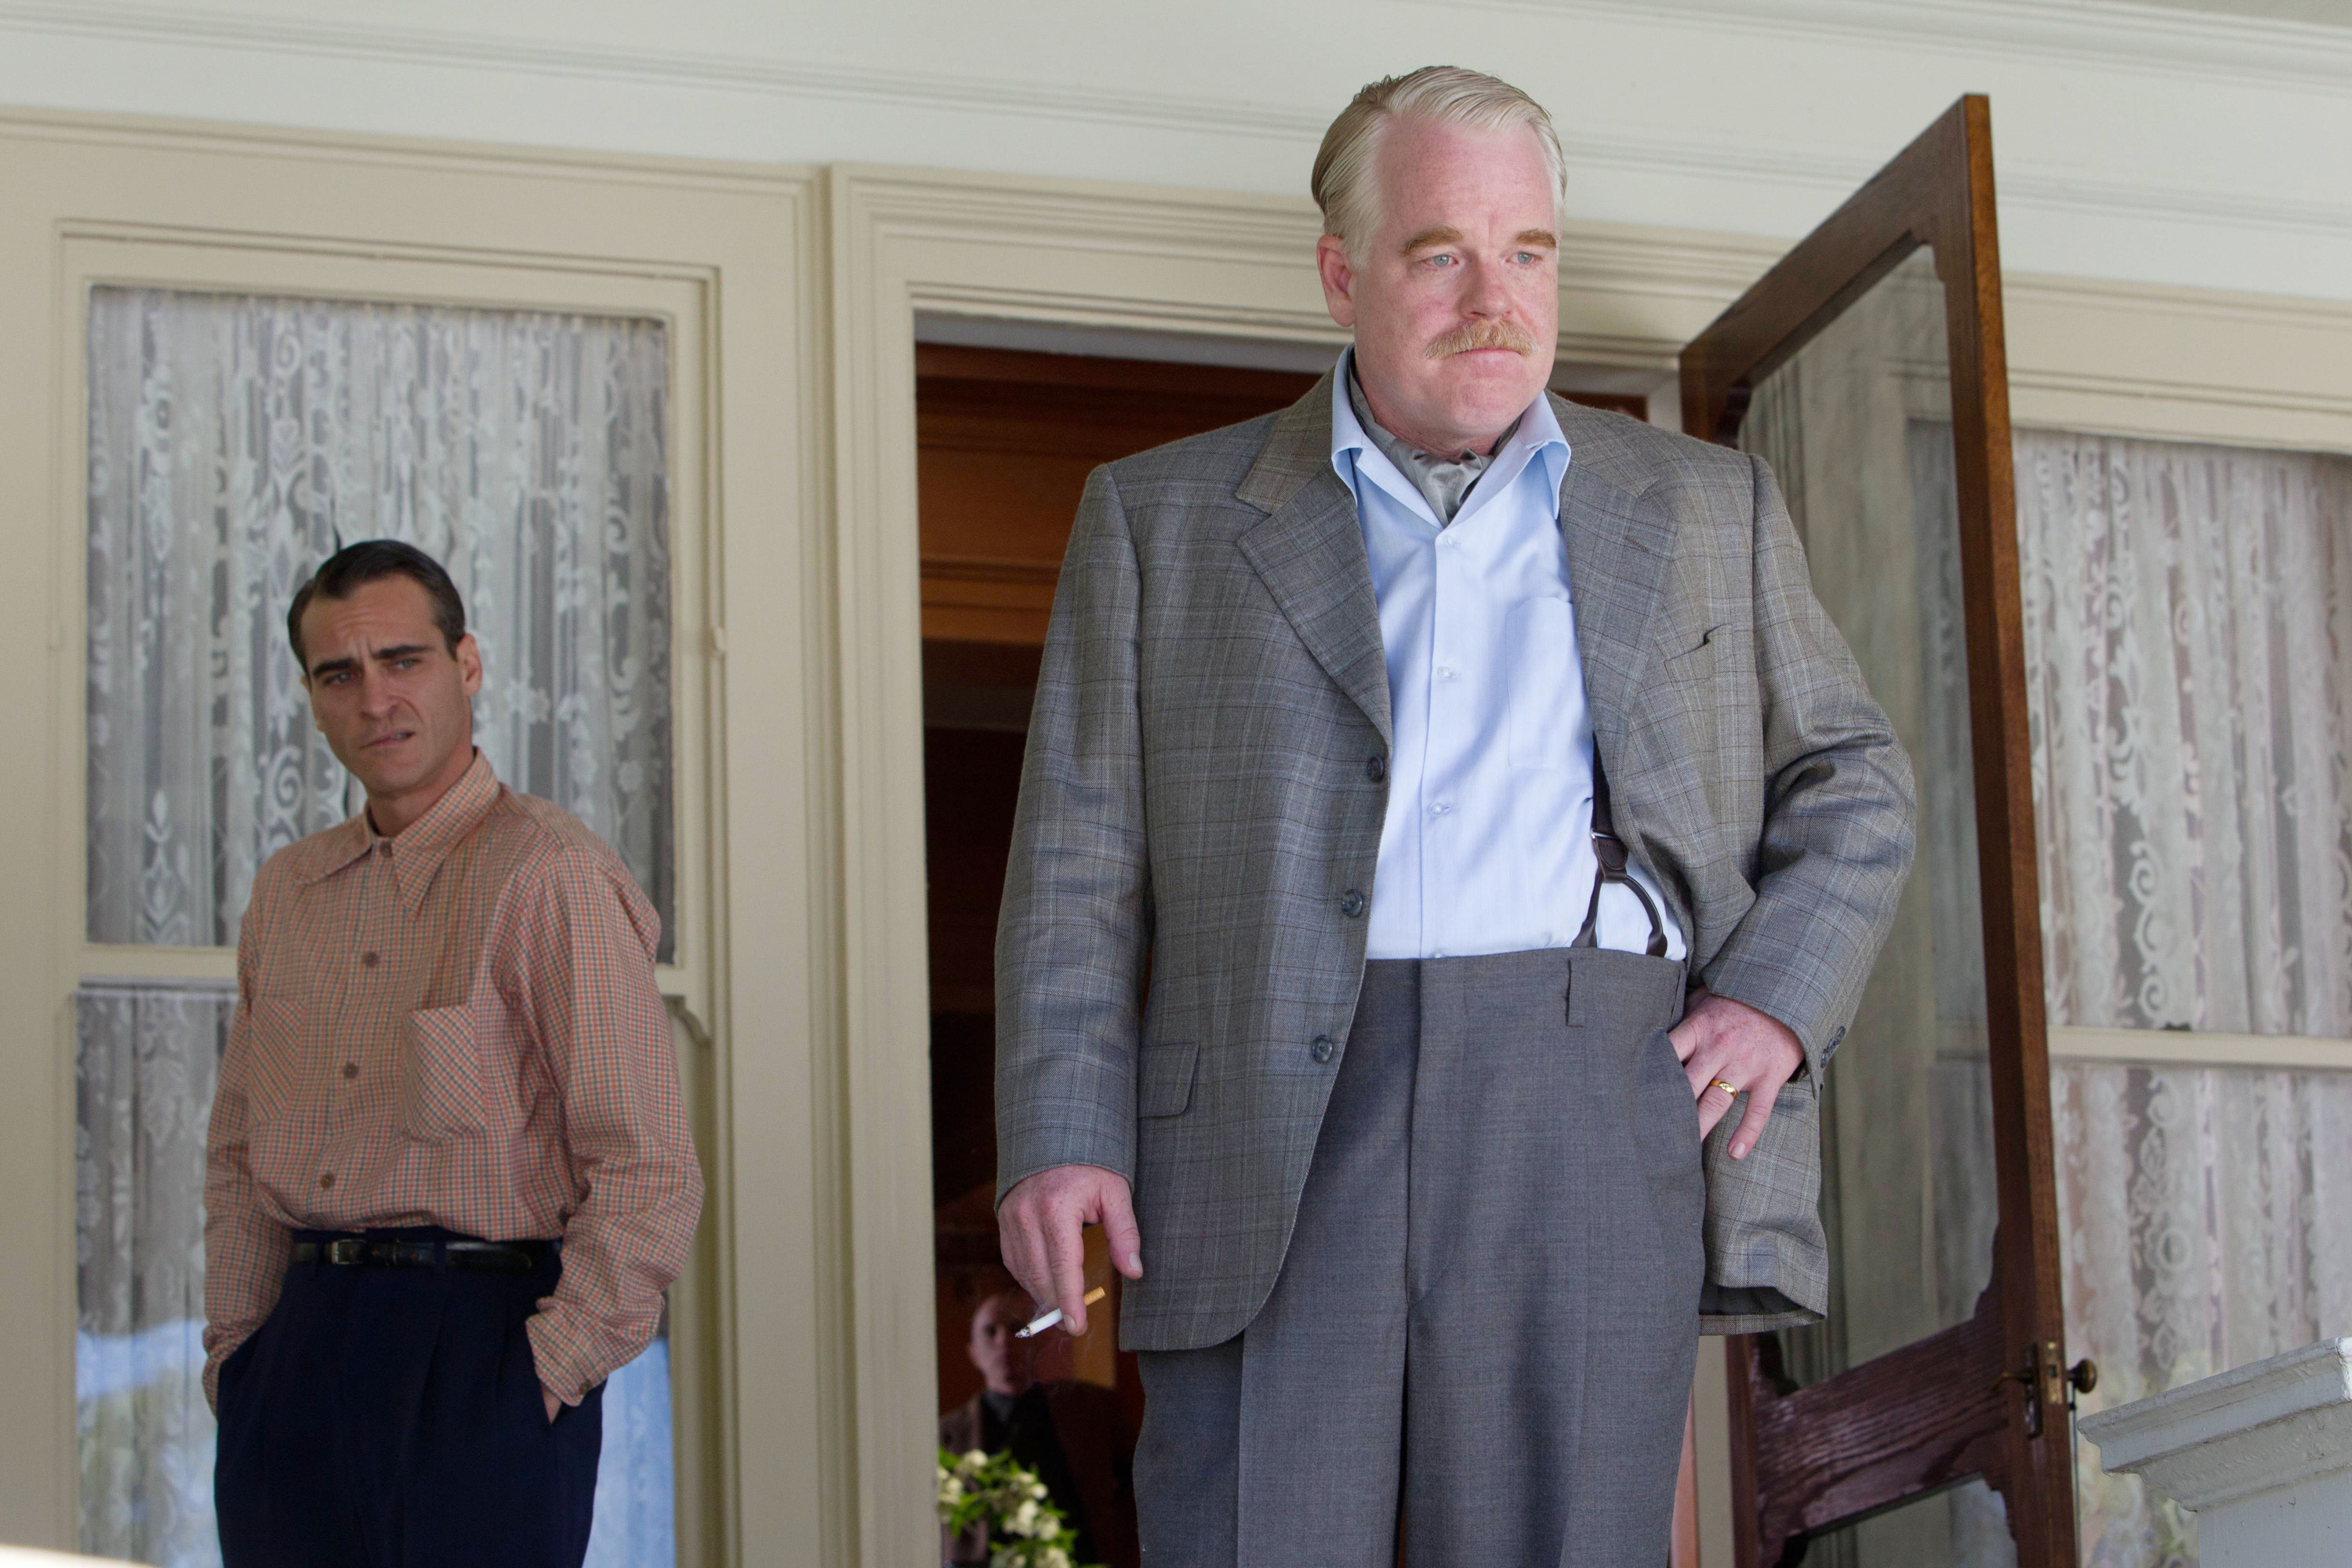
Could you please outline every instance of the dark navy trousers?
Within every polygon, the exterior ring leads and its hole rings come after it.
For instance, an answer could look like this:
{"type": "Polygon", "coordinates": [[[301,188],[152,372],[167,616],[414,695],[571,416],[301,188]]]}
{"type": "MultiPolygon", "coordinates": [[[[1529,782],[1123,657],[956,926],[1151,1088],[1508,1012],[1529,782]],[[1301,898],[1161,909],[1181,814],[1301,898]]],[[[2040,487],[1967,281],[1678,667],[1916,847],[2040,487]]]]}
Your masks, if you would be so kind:
{"type": "MultiPolygon", "coordinates": [[[[215,1498],[226,1568],[578,1568],[587,1551],[601,1440],[601,1385],[549,1423],[524,1324],[560,1277],[554,1250],[529,1275],[294,1263],[272,1315],[221,1368],[215,1498]]],[[[443,1229],[370,1230],[369,1237],[404,1240],[459,1239],[443,1229]]]]}

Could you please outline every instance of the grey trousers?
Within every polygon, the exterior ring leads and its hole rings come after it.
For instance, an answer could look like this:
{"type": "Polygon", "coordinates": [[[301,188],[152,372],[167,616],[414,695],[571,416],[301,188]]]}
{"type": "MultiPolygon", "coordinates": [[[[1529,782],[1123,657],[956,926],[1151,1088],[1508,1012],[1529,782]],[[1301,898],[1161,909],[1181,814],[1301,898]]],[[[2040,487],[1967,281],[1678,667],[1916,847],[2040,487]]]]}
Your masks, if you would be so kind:
{"type": "Polygon", "coordinates": [[[1684,965],[1658,958],[1591,948],[1370,963],[1281,1271],[1268,1301],[1238,1338],[1209,1348],[1140,1356],[1147,1406],[1135,1470],[1144,1563],[1150,1568],[1372,1568],[1395,1563],[1402,1518],[1411,1568],[1663,1568],[1684,1418],[1696,1353],[1705,1192],[1695,1102],[1664,1031],[1681,1017],[1684,965]]]}

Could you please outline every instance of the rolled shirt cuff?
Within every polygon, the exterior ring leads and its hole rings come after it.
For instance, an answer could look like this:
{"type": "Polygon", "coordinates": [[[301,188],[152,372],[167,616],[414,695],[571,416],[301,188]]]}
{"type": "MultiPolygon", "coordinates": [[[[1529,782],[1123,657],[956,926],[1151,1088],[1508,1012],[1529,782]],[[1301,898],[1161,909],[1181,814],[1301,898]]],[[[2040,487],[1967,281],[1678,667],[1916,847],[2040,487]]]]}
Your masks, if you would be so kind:
{"type": "Polygon", "coordinates": [[[554,1305],[551,1298],[526,1323],[536,1373],[542,1386],[566,1405],[577,1405],[589,1389],[606,1380],[614,1367],[632,1358],[635,1352],[617,1363],[598,1352],[592,1336],[575,1332],[567,1321],[573,1315],[554,1305]]]}

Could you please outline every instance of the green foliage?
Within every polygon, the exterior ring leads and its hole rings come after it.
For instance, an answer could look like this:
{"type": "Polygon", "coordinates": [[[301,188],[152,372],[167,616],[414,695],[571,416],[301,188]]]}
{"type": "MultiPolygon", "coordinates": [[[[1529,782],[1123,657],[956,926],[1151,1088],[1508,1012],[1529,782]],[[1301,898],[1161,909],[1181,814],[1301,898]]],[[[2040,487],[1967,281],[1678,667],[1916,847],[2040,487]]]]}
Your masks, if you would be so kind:
{"type": "Polygon", "coordinates": [[[1082,1568],[1074,1559],[1076,1534],[1036,1476],[1017,1464],[1008,1452],[989,1456],[976,1449],[959,1456],[941,1448],[938,1460],[938,1512],[944,1526],[958,1534],[976,1523],[986,1525],[991,1551],[990,1568],[1082,1568]]]}

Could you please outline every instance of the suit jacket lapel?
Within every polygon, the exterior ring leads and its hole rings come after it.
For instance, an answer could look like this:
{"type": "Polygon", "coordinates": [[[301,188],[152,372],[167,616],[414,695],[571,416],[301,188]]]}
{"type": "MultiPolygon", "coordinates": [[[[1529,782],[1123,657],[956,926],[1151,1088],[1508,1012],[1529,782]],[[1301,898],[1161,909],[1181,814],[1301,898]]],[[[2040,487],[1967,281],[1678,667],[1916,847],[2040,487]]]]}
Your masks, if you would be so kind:
{"type": "MultiPolygon", "coordinates": [[[[1580,655],[1596,732],[1607,745],[1603,759],[1618,754],[1628,714],[1651,655],[1650,623],[1671,562],[1674,528],[1664,509],[1618,486],[1577,448],[1577,437],[1571,433],[1571,459],[1563,479],[1559,518],[1565,543],[1580,655]]],[[[1564,427],[1576,422],[1567,405],[1558,405],[1564,427]]]]}
{"type": "Polygon", "coordinates": [[[1331,377],[1328,374],[1297,403],[1278,416],[1262,453],[1236,492],[1238,499],[1270,514],[1239,538],[1238,546],[1312,656],[1374,723],[1384,742],[1392,742],[1385,657],[1366,552],[1352,497],[1329,463],[1331,377]]]}

